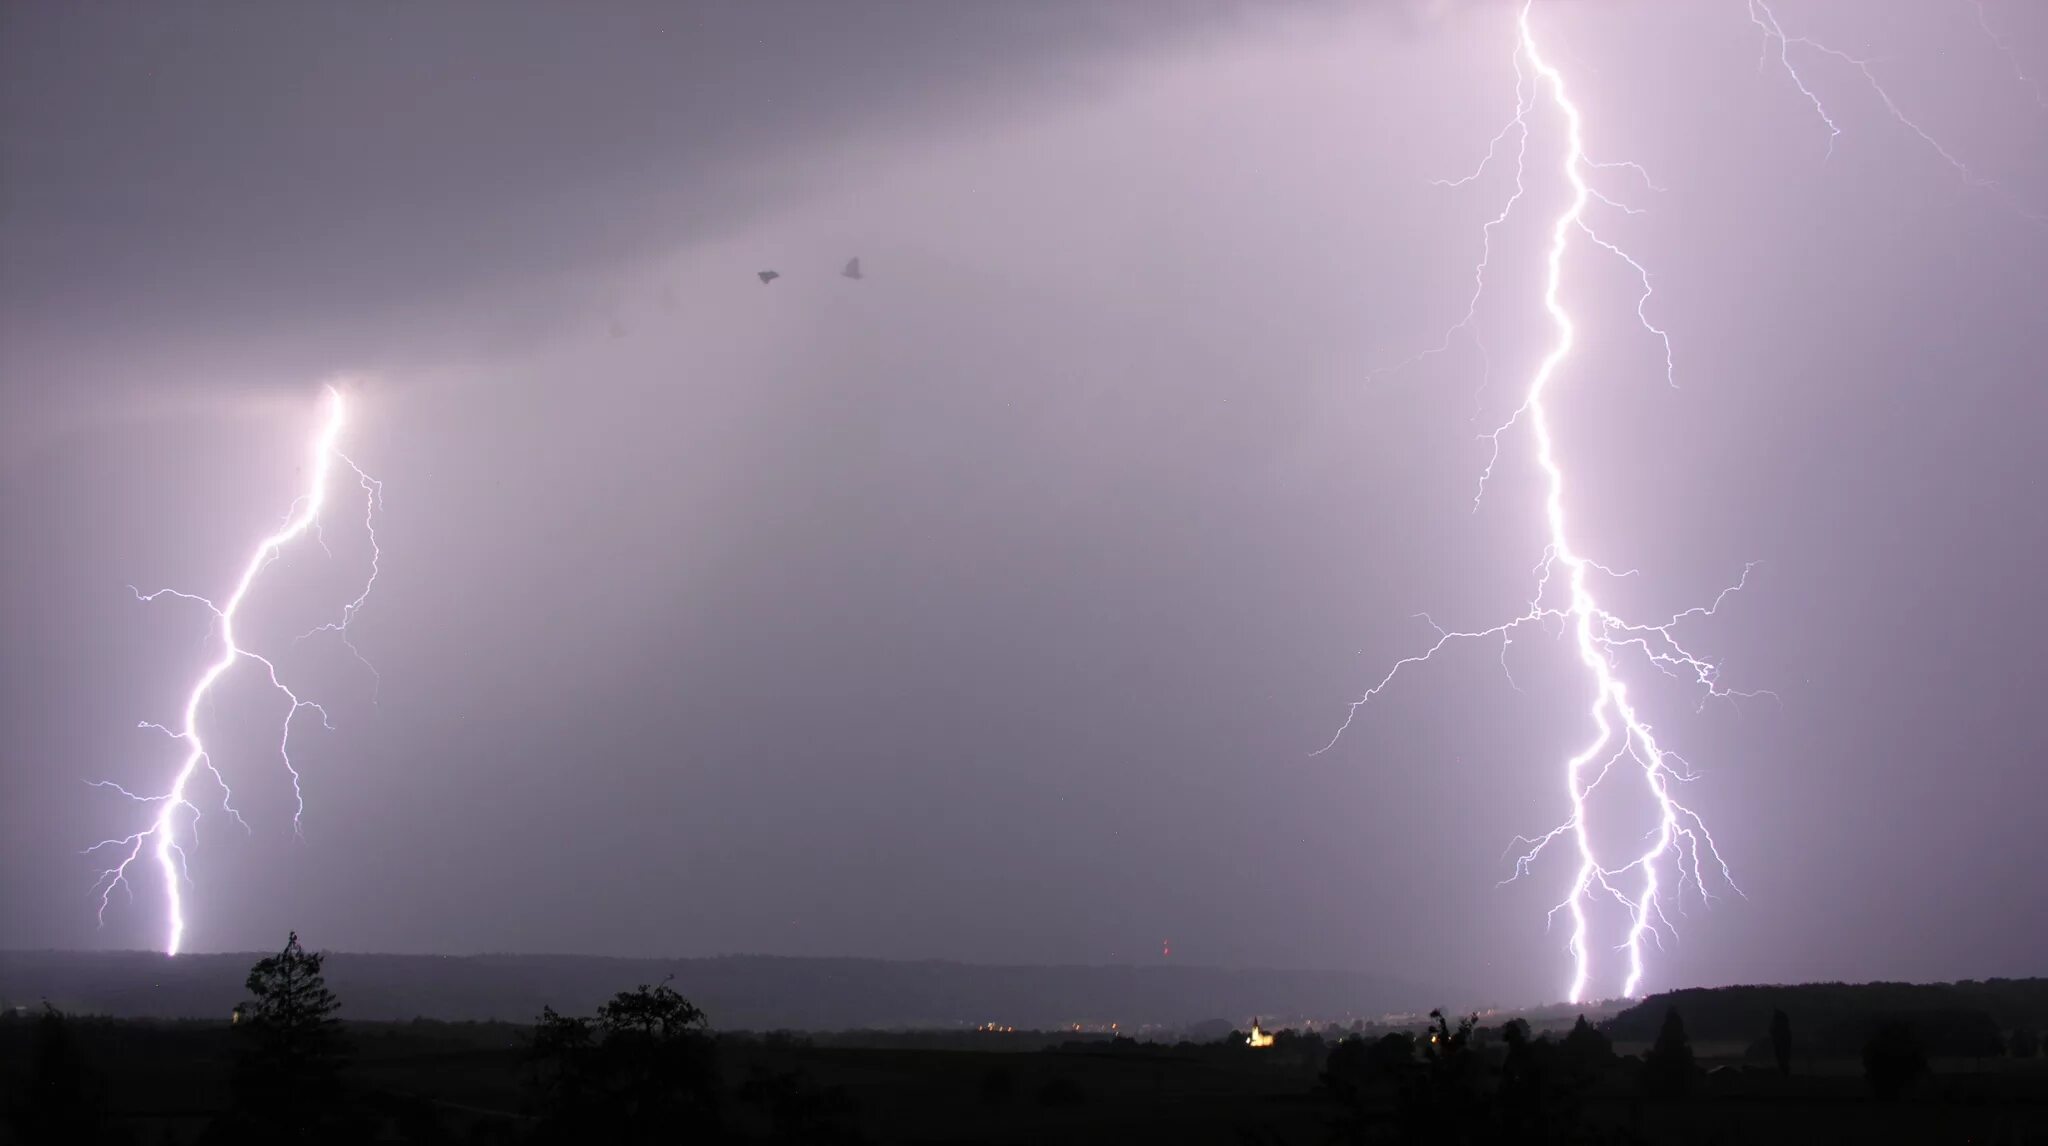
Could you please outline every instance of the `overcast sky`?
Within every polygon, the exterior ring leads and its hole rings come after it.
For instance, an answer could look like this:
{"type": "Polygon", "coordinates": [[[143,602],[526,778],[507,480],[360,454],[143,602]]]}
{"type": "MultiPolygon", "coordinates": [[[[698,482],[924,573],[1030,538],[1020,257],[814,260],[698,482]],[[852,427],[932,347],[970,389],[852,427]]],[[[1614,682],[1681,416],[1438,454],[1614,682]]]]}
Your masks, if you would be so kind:
{"type": "MultiPolygon", "coordinates": [[[[295,740],[308,806],[295,840],[271,693],[237,674],[205,717],[250,832],[198,784],[188,946],[270,947],[289,926],[330,950],[771,953],[1051,962],[1188,962],[1375,969],[1513,1003],[1557,996],[1571,965],[1545,915],[1571,878],[1562,854],[1512,885],[1504,848],[1564,815],[1562,760],[1587,739],[1586,683],[1562,641],[1459,649],[1396,682],[1321,756],[1351,701],[1443,624],[1488,626],[1523,608],[1544,537],[1530,440],[1511,432],[1485,503],[1471,508],[1486,443],[1545,348],[1540,253],[1561,198],[1557,118],[1538,108],[1526,200],[1503,227],[1472,338],[1396,372],[1464,313],[1483,224],[1513,188],[1504,165],[1459,188],[1514,105],[1513,8],[1494,4],[961,4],[11,5],[0,11],[0,938],[12,947],[151,947],[162,940],[161,888],[145,878],[96,925],[90,843],[149,817],[89,779],[160,791],[178,756],[158,732],[211,652],[204,610],[127,587],[221,593],[293,495],[324,379],[357,377],[350,455],[385,483],[381,578],[354,631],[376,679],[330,638],[290,641],[344,600],[368,553],[352,513],[267,572],[244,634],[333,713],[295,740]]],[[[1643,572],[1608,591],[1645,617],[1703,603],[1757,561],[1746,589],[1687,632],[1731,684],[1779,699],[1713,703],[1627,665],[1656,730],[1700,771],[1688,789],[1747,896],[1687,907],[1645,985],[2038,974],[2048,945],[2041,610],[2046,230],[2022,214],[2048,210],[2047,8],[1961,1],[1775,5],[1786,30],[1870,59],[1898,109],[1970,169],[1966,177],[1887,108],[1853,64],[1792,46],[1838,137],[1772,58],[1739,0],[1649,5],[1538,3],[1534,22],[1581,104],[1594,158],[1642,162],[1662,192],[1607,171],[1603,185],[1646,213],[1597,216],[1651,271],[1679,388],[1668,388],[1624,266],[1576,253],[1566,267],[1583,341],[1552,402],[1575,528],[1594,557],[1643,572]]]]}

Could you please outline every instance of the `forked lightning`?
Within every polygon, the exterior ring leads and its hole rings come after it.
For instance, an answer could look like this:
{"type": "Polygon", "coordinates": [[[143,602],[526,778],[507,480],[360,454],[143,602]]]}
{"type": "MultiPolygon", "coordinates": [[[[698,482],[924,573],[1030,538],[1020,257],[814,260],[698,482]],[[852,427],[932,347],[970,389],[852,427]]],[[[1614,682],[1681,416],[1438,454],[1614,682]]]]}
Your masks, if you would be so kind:
{"type": "Polygon", "coordinates": [[[265,571],[281,556],[286,547],[311,532],[317,539],[337,467],[349,471],[361,489],[371,554],[370,569],[361,591],[343,607],[338,618],[313,630],[337,632],[354,653],[348,629],[375,584],[380,556],[373,519],[381,498],[381,485],[354,463],[339,445],[349,412],[342,391],[330,385],[326,391],[324,415],[311,447],[308,485],[293,502],[281,526],[255,544],[228,596],[218,603],[205,597],[169,589],[136,596],[145,602],[168,596],[200,603],[213,614],[212,638],[217,641],[217,655],[193,681],[176,728],[145,722],[140,726],[161,730],[184,746],[185,753],[167,789],[159,795],[140,795],[105,780],[95,783],[156,809],[146,826],[127,836],[103,840],[86,851],[114,850],[120,857],[95,883],[102,921],[114,889],[131,890],[132,868],[148,853],[159,870],[165,893],[165,953],[175,955],[182,949],[187,925],[183,890],[190,881],[185,852],[201,815],[190,789],[202,768],[220,788],[222,808],[246,829],[220,767],[200,735],[200,715],[218,684],[244,660],[260,667],[285,707],[279,726],[278,752],[292,785],[295,803],[294,832],[300,829],[304,806],[299,773],[290,756],[294,721],[309,708],[327,725],[327,710],[287,685],[272,660],[240,643],[236,626],[240,611],[265,571]]]}
{"type": "MultiPolygon", "coordinates": [[[[1641,262],[1600,234],[1590,216],[1595,205],[1633,215],[1636,210],[1594,184],[1603,172],[1622,171],[1649,184],[1648,172],[1629,162],[1595,162],[1588,154],[1584,113],[1571,97],[1564,74],[1545,56],[1532,20],[1533,0],[1524,0],[1516,19],[1514,115],[1491,140],[1476,170],[1438,185],[1459,188],[1481,177],[1514,138],[1514,190],[1480,229],[1480,255],[1465,313],[1433,346],[1389,369],[1398,370],[1448,350],[1459,334],[1471,335],[1491,264],[1496,230],[1507,223],[1526,195],[1533,115],[1543,103],[1564,128],[1556,169],[1571,194],[1549,226],[1541,305],[1551,327],[1548,345],[1511,415],[1486,437],[1492,448],[1480,475],[1476,509],[1498,462],[1502,436],[1519,428],[1532,436],[1544,491],[1545,546],[1535,568],[1535,587],[1524,612],[1489,628],[1453,631],[1434,625],[1436,640],[1416,655],[1402,658],[1353,704],[1323,753],[1333,747],[1360,713],[1405,671],[1458,642],[1499,639],[1503,659],[1515,631],[1556,621],[1569,636],[1590,697],[1586,715],[1592,735],[1559,770],[1567,812],[1556,828],[1515,842],[1511,880],[1526,874],[1553,847],[1570,850],[1573,873],[1549,918],[1569,917],[1572,970],[1566,996],[1575,1003],[1588,997],[1598,969],[1591,908],[1608,899],[1622,907],[1626,921],[1610,949],[1620,954],[1619,994],[1634,998],[1644,989],[1646,949],[1671,931],[1667,907],[1690,885],[1705,902],[1721,887],[1740,892],[1703,819],[1674,793],[1693,773],[1686,761],[1661,743],[1630,693],[1623,666],[1647,666],[1680,679],[1707,697],[1769,695],[1727,689],[1715,664],[1693,653],[1678,638],[1682,622],[1713,615],[1728,596],[1745,585],[1752,567],[1712,602],[1651,623],[1632,621],[1601,604],[1597,589],[1607,579],[1628,576],[1588,556],[1567,515],[1567,470],[1558,453],[1547,396],[1571,360],[1578,334],[1565,278],[1567,257],[1585,246],[1622,262],[1640,285],[1634,316],[1657,346],[1666,383],[1677,382],[1672,339],[1652,318],[1650,275],[1641,262]],[[1596,831],[1590,795],[1618,773],[1638,784],[1653,822],[1641,846],[1603,853],[1620,831],[1596,831]]],[[[1766,0],[1745,0],[1749,17],[1764,35],[1763,65],[1774,60],[1827,129],[1829,155],[1843,131],[1795,60],[1795,49],[1855,70],[1894,120],[1926,145],[1968,185],[1998,197],[2022,216],[2037,223],[2042,217],[2016,204],[1996,182],[1983,178],[1907,114],[1878,78],[1870,61],[1785,30],[1766,0]]],[[[1983,27],[2029,85],[2009,43],[1983,18],[1983,27]]]]}

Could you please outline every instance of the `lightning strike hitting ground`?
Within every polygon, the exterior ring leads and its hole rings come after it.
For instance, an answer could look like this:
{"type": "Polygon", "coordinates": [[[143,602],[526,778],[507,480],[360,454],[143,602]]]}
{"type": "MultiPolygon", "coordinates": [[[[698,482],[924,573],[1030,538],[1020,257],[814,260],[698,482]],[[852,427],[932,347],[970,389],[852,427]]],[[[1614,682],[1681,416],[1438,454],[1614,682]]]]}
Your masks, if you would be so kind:
{"type": "MultiPolygon", "coordinates": [[[[1639,995],[1645,974],[1645,944],[1660,943],[1669,926],[1663,875],[1675,871],[1674,903],[1690,883],[1704,902],[1713,899],[1712,880],[1739,892],[1703,820],[1674,796],[1674,787],[1693,778],[1689,763],[1659,742],[1620,675],[1624,663],[1644,663],[1688,682],[1706,698],[1774,695],[1725,688],[1716,665],[1689,652],[1675,632],[1683,621],[1713,615],[1729,594],[1745,586],[1753,564],[1709,605],[1688,609],[1655,624],[1635,623],[1601,606],[1595,589],[1602,580],[1636,575],[1600,564],[1579,548],[1566,512],[1566,472],[1556,452],[1546,395],[1575,348],[1576,328],[1565,295],[1565,260],[1578,240],[1624,262],[1641,284],[1635,317],[1662,348],[1666,383],[1677,385],[1671,337],[1650,318],[1651,280],[1643,264],[1598,233],[1587,215],[1594,202],[1630,215],[1640,212],[1592,184],[1596,172],[1625,169],[1655,191],[1645,169],[1628,162],[1594,162],[1586,150],[1583,112],[1569,97],[1564,76],[1544,57],[1530,19],[1534,0],[1525,0],[1517,19],[1515,111],[1470,174],[1434,183],[1455,190],[1475,181],[1494,164],[1508,138],[1514,137],[1514,190],[1480,229],[1480,254],[1464,314],[1433,346],[1369,376],[1393,372],[1447,351],[1461,334],[1473,338],[1490,375],[1490,358],[1472,330],[1487,283],[1496,229],[1507,222],[1526,195],[1532,112],[1543,95],[1566,129],[1560,168],[1572,196],[1551,223],[1542,304],[1554,331],[1548,351],[1526,384],[1521,402],[1504,423],[1482,437],[1490,446],[1473,504],[1476,512],[1499,460],[1502,435],[1519,428],[1532,434],[1545,486],[1546,545],[1534,569],[1535,589],[1522,613],[1487,629],[1450,631],[1424,615],[1437,637],[1423,652],[1401,659],[1351,706],[1335,736],[1317,754],[1331,750],[1363,708],[1407,670],[1457,642],[1498,638],[1505,673],[1507,648],[1518,630],[1556,620],[1570,636],[1589,689],[1592,738],[1563,764],[1566,819],[1542,836],[1518,839],[1511,880],[1525,875],[1551,845],[1569,845],[1576,872],[1549,919],[1568,914],[1573,971],[1567,995],[1575,1003],[1586,997],[1594,971],[1588,907],[1606,897],[1624,907],[1629,923],[1616,949],[1624,955],[1623,997],[1639,995]],[[1639,852],[1608,859],[1596,847],[1587,797],[1625,762],[1649,799],[1656,823],[1639,852]]],[[[1874,62],[1785,29],[1767,0],[1744,0],[1749,18],[1764,35],[1759,72],[1775,61],[1826,129],[1829,156],[1844,131],[1795,59],[1795,52],[1855,69],[1889,115],[1952,169],[1964,183],[1996,198],[2021,217],[2040,225],[2048,217],[2017,202],[2001,184],[1982,176],[1906,112],[1877,76],[1874,62]]],[[[2048,108],[2048,99],[1978,0],[1977,23],[2039,103],[2048,108]]]]}
{"type": "Polygon", "coordinates": [[[1595,589],[1601,578],[1629,577],[1585,555],[1572,533],[1566,507],[1566,472],[1557,454],[1546,396],[1573,351],[1577,330],[1565,297],[1565,258],[1580,242],[1622,261],[1642,284],[1635,316],[1663,353],[1665,382],[1676,385],[1670,336],[1649,317],[1650,276],[1640,262],[1597,232],[1587,215],[1594,203],[1634,213],[1588,181],[1601,171],[1624,170],[1649,184],[1647,172],[1630,162],[1594,162],[1587,153],[1582,110],[1569,98],[1565,77],[1543,54],[1531,22],[1532,0],[1521,9],[1517,23],[1515,112],[1474,172],[1445,186],[1463,186],[1483,173],[1510,134],[1516,137],[1514,191],[1482,229],[1481,256],[1465,315],[1426,356],[1446,350],[1459,332],[1469,330],[1485,287],[1494,229],[1508,220],[1525,195],[1532,114],[1542,99],[1563,123],[1565,139],[1557,165],[1572,195],[1550,225],[1542,305],[1553,331],[1548,350],[1525,386],[1522,400],[1506,422],[1487,435],[1493,449],[1480,476],[1480,498],[1499,458],[1500,438],[1512,428],[1532,433],[1545,486],[1546,545],[1534,569],[1536,585],[1525,612],[1482,630],[1452,631],[1434,624],[1438,639],[1423,652],[1400,660],[1353,705],[1323,753],[1333,747],[1363,707],[1391,685],[1405,668],[1427,661],[1454,642],[1499,638],[1504,670],[1507,646],[1517,629],[1556,620],[1570,635],[1591,696],[1587,713],[1594,735],[1560,770],[1568,816],[1544,835],[1519,839],[1512,879],[1525,874],[1546,850],[1562,841],[1573,851],[1575,873],[1551,915],[1568,914],[1573,971],[1567,994],[1573,1003],[1585,999],[1595,970],[1588,909],[1598,897],[1611,898],[1627,910],[1628,926],[1618,946],[1626,965],[1620,993],[1635,997],[1643,984],[1645,947],[1670,929],[1664,905],[1691,884],[1704,901],[1714,897],[1710,881],[1736,887],[1705,823],[1673,793],[1692,773],[1684,759],[1660,744],[1620,676],[1623,660],[1634,658],[1700,688],[1706,696],[1748,695],[1723,688],[1716,665],[1688,651],[1676,633],[1682,621],[1712,615],[1728,594],[1746,584],[1748,573],[1711,603],[1651,624],[1631,621],[1601,606],[1595,589]],[[1656,822],[1639,852],[1610,858],[1599,855],[1587,797],[1624,762],[1648,797],[1656,822]],[[1676,884],[1668,893],[1662,879],[1675,871],[1676,884]]]}
{"type": "Polygon", "coordinates": [[[371,550],[370,570],[361,592],[342,608],[339,618],[311,632],[337,632],[349,650],[361,659],[348,630],[375,584],[380,556],[373,521],[381,500],[381,487],[337,447],[346,422],[347,406],[341,391],[331,386],[327,388],[324,419],[312,444],[308,486],[293,502],[281,526],[256,544],[229,595],[219,605],[208,598],[168,589],[136,596],[145,602],[168,596],[199,602],[212,613],[219,654],[193,681],[177,729],[144,721],[140,726],[159,730],[185,745],[186,753],[167,790],[160,795],[140,795],[105,780],[95,783],[157,810],[147,826],[132,834],[94,844],[87,852],[126,848],[118,862],[101,873],[95,885],[101,920],[116,887],[132,892],[130,870],[148,847],[161,873],[166,897],[165,953],[175,956],[182,947],[186,925],[182,888],[191,881],[179,832],[182,818],[188,834],[195,834],[200,811],[188,792],[196,774],[203,768],[221,789],[221,807],[245,828],[249,827],[233,806],[232,791],[199,733],[199,713],[218,683],[243,659],[256,663],[287,704],[279,728],[278,751],[292,784],[295,802],[294,833],[299,832],[304,808],[299,773],[290,756],[292,725],[302,709],[312,709],[329,728],[326,709],[287,686],[272,660],[239,644],[235,626],[240,609],[262,575],[288,545],[311,531],[324,547],[320,525],[336,463],[353,473],[364,495],[365,523],[371,550]]]}

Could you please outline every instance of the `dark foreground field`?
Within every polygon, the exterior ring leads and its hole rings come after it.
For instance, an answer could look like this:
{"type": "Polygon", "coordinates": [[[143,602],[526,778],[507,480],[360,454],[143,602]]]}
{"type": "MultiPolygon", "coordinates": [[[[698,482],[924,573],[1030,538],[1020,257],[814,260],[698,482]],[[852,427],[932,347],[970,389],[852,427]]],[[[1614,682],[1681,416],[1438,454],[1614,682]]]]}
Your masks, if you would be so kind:
{"type": "MultiPolygon", "coordinates": [[[[1943,1060],[1895,1102],[1873,1100],[1857,1059],[1801,1061],[1788,1078],[1743,1056],[1745,1048],[1702,1046],[1688,1095],[1663,1100],[1645,1095],[1635,1047],[1624,1044],[1569,1110],[1526,1125],[1496,1107],[1500,1055],[1486,1054],[1473,1105],[1401,1092],[1390,1079],[1369,1080],[1348,1107],[1321,1081],[1328,1047],[1302,1039],[1260,1050],[1222,1044],[1165,1046],[1120,1040],[1059,1044],[1052,1035],[959,1033],[927,1036],[837,1036],[836,1042],[723,1035],[716,1039],[717,1111],[682,1121],[656,1140],[915,1143],[1258,1143],[1519,1141],[1723,1143],[2048,1143],[2048,1058],[1943,1060]]],[[[511,1024],[350,1024],[343,1087],[367,1119],[355,1140],[429,1142],[521,1142],[535,1137],[528,1029],[511,1024]]],[[[232,1104],[236,1033],[225,1023],[70,1020],[65,1033],[90,1109],[45,1140],[157,1143],[219,1140],[216,1118],[232,1104]]],[[[0,1076],[15,1112],[39,1070],[35,1019],[16,1016],[0,1023],[0,1076]]],[[[34,1141],[15,1118],[5,1142],[34,1141]]]]}

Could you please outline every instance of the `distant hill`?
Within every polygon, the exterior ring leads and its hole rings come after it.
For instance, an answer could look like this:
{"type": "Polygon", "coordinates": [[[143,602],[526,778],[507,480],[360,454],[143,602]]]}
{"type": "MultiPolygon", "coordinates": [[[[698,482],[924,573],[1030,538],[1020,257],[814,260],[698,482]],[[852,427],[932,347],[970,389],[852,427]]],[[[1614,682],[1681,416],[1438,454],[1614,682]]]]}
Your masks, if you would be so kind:
{"type": "MultiPolygon", "coordinates": [[[[1369,1018],[1389,1011],[1425,1009],[1442,996],[1424,987],[1366,973],[1159,966],[1001,966],[840,958],[745,956],[681,959],[498,955],[452,957],[334,953],[327,960],[326,979],[342,1001],[345,1019],[531,1020],[545,1004],[568,1013],[586,1013],[616,991],[673,975],[675,986],[705,1009],[716,1027],[729,1030],[829,1030],[944,1028],[985,1022],[1051,1030],[1077,1023],[1180,1028],[1217,1017],[1236,1023],[1255,1015],[1369,1018]]],[[[245,995],[242,984],[257,954],[163,955],[139,952],[0,951],[0,1005],[33,1005],[44,999],[70,1012],[158,1018],[224,1018],[245,995]]]]}

